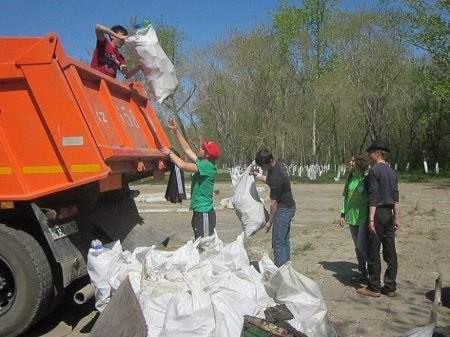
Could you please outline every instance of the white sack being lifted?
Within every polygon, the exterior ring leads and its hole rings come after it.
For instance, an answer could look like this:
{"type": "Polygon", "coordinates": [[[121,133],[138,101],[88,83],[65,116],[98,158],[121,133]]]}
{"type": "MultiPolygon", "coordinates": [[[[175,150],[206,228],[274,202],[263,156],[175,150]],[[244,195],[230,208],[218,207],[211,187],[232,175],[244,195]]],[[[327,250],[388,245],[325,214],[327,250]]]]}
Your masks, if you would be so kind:
{"type": "Polygon", "coordinates": [[[254,175],[250,175],[250,171],[255,164],[255,162],[248,166],[240,176],[232,176],[233,189],[232,190],[231,201],[238,217],[242,224],[245,233],[247,237],[251,236],[265,225],[269,216],[267,211],[257,192],[254,175]]]}
{"type": "Polygon", "coordinates": [[[146,82],[152,89],[158,103],[162,103],[163,101],[174,93],[178,85],[175,69],[172,63],[163,50],[160,45],[155,31],[151,25],[150,25],[145,28],[138,29],[135,34],[126,38],[125,43],[130,52],[140,64],[145,75],[146,82]]]}
{"type": "MultiPolygon", "coordinates": [[[[111,292],[110,296],[114,296],[114,288],[118,287],[120,281],[124,281],[129,278],[145,319],[149,337],[186,337],[190,336],[217,337],[240,336],[244,321],[244,314],[265,319],[264,312],[267,308],[285,303],[295,317],[287,322],[310,337],[335,337],[336,333],[327,318],[327,308],[318,286],[314,281],[294,271],[289,262],[277,269],[266,253],[258,264],[260,273],[250,264],[244,245],[244,232],[234,242],[224,245],[215,232],[213,236],[190,242],[175,251],[158,251],[154,246],[147,248],[136,248],[132,254],[126,250],[117,255],[117,244],[113,246],[115,251],[105,247],[102,251],[89,251],[99,259],[103,253],[109,255],[106,260],[110,261],[113,254],[116,264],[113,268],[110,263],[96,265],[100,270],[89,264],[94,259],[88,259],[88,271],[97,281],[92,286],[100,285],[106,290],[105,283],[110,285],[111,292]],[[135,273],[140,269],[141,273],[135,273]]],[[[103,292],[101,297],[95,299],[106,303],[103,292]]]]}

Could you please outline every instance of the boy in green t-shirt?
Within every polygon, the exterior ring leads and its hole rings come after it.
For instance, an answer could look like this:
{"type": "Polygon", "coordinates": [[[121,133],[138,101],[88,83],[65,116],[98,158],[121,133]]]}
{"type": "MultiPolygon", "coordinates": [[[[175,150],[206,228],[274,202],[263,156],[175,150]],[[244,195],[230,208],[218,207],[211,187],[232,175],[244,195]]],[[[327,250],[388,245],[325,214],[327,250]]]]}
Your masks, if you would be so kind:
{"type": "Polygon", "coordinates": [[[221,151],[219,146],[212,142],[203,141],[200,149],[196,154],[192,149],[177,127],[175,120],[171,118],[168,126],[174,134],[184,152],[193,163],[186,162],[168,148],[164,147],[160,150],[163,154],[168,155],[172,162],[182,170],[192,172],[191,199],[191,203],[190,208],[193,212],[191,224],[193,228],[195,238],[213,235],[216,224],[216,215],[213,203],[214,183],[217,172],[215,161],[220,157],[221,151]]]}

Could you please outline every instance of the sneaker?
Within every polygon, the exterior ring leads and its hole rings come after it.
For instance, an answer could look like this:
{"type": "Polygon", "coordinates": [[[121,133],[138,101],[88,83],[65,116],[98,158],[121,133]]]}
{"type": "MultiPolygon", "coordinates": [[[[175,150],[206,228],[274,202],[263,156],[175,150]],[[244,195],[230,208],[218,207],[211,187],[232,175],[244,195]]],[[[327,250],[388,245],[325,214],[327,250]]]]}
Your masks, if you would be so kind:
{"type": "Polygon", "coordinates": [[[351,279],[351,281],[356,282],[366,282],[368,279],[368,277],[366,273],[361,273],[356,276],[353,276],[351,279]]]}
{"type": "Polygon", "coordinates": [[[383,287],[381,290],[381,293],[386,296],[389,297],[396,297],[397,295],[398,294],[394,291],[390,291],[383,287]]]}
{"type": "Polygon", "coordinates": [[[373,297],[380,297],[382,293],[374,291],[368,288],[369,287],[363,287],[365,288],[361,288],[357,289],[357,293],[361,295],[373,297]]]}

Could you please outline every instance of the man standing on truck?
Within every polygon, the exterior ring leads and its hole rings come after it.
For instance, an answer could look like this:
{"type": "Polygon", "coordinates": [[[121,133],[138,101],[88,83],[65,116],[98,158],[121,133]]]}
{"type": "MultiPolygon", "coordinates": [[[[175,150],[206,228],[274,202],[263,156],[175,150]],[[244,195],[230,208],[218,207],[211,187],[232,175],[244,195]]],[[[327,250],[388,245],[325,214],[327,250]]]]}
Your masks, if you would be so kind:
{"type": "Polygon", "coordinates": [[[215,162],[220,156],[221,152],[220,148],[217,144],[203,140],[200,148],[196,155],[178,128],[175,119],[171,118],[168,126],[174,134],[187,157],[195,163],[190,163],[186,162],[174,153],[171,149],[164,147],[160,150],[163,154],[168,155],[172,162],[182,170],[189,172],[193,172],[191,179],[192,183],[191,188],[191,203],[190,208],[193,212],[191,223],[194,231],[195,238],[213,235],[216,224],[216,215],[213,203],[214,183],[217,172],[217,168],[215,162]]]}
{"type": "Polygon", "coordinates": [[[141,68],[140,64],[128,72],[124,57],[119,51],[128,35],[127,31],[123,26],[117,25],[114,26],[110,29],[97,23],[95,29],[97,40],[91,63],[91,67],[92,67],[111,77],[116,78],[118,69],[123,74],[126,79],[128,79],[135,75],[141,68]],[[105,34],[109,34],[109,40],[105,35],[105,34]]]}

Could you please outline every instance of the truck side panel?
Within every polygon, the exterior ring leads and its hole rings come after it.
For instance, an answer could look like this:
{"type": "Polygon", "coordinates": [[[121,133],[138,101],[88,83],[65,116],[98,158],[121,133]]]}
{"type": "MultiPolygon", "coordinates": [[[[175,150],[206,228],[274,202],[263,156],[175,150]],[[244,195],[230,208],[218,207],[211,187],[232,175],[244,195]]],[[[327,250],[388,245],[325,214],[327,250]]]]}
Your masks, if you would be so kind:
{"type": "Polygon", "coordinates": [[[0,55],[0,200],[29,200],[92,182],[99,181],[125,174],[131,176],[141,171],[147,171],[148,176],[156,169],[164,169],[163,157],[159,151],[160,146],[170,146],[168,139],[140,83],[122,83],[106,76],[84,64],[71,59],[65,53],[55,33],[43,38],[0,38],[0,42],[7,52],[0,55]]]}

